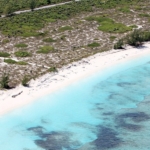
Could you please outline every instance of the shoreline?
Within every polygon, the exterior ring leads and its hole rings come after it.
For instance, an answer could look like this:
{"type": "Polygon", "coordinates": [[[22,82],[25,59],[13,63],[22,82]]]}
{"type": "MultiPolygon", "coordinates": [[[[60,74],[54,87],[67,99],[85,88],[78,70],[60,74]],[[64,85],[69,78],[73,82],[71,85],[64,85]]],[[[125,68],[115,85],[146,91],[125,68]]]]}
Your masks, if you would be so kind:
{"type": "Polygon", "coordinates": [[[58,73],[48,73],[34,80],[31,80],[29,84],[31,86],[27,87],[24,87],[20,85],[13,89],[7,90],[0,90],[0,116],[4,115],[18,108],[22,107],[35,101],[43,96],[50,94],[63,88],[70,84],[80,80],[91,75],[95,73],[100,72],[108,68],[116,65],[122,63],[139,58],[143,56],[150,55],[150,42],[146,42],[142,48],[134,48],[129,46],[125,49],[121,50],[112,50],[96,54],[87,58],[84,58],[81,60],[65,66],[58,70],[58,73]],[[14,98],[12,96],[14,95],[18,95],[14,98]]]}

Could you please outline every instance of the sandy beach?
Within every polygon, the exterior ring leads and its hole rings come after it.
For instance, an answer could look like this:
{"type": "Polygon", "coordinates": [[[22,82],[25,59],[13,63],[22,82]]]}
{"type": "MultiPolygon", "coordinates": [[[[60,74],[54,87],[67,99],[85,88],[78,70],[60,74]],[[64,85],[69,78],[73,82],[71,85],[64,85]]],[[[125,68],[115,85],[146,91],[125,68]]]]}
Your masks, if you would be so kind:
{"type": "Polygon", "coordinates": [[[87,58],[86,58],[63,67],[63,68],[59,69],[57,73],[48,73],[34,80],[31,80],[29,84],[31,86],[27,87],[24,87],[21,85],[13,89],[9,90],[1,90],[0,93],[0,115],[6,114],[7,113],[13,110],[28,104],[43,96],[47,94],[49,94],[66,86],[81,79],[91,75],[97,72],[99,72],[109,67],[113,66],[117,64],[123,63],[129,60],[135,59],[146,55],[150,55],[150,43],[146,43],[140,48],[134,48],[129,46],[122,50],[112,50],[105,52],[96,54],[87,58]],[[16,95],[15,97],[13,96],[16,95]]]}

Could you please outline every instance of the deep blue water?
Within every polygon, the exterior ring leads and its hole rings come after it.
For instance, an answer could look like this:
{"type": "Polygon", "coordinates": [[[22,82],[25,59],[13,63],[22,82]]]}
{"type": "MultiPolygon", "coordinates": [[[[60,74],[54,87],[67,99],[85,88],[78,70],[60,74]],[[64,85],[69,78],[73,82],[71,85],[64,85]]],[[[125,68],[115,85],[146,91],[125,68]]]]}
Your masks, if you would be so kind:
{"type": "Polygon", "coordinates": [[[127,63],[116,66],[114,68],[108,69],[103,72],[99,72],[92,76],[73,84],[61,90],[46,96],[38,100],[34,103],[21,108],[1,117],[0,118],[0,150],[110,150],[150,150],[150,75],[150,55],[127,63]]]}

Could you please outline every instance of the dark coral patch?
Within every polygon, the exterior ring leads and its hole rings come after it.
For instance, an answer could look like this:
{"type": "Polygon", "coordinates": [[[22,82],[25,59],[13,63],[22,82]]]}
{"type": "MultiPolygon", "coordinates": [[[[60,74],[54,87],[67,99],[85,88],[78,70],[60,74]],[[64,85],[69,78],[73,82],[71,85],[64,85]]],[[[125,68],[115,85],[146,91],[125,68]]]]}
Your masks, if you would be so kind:
{"type": "Polygon", "coordinates": [[[95,146],[97,150],[107,150],[112,148],[119,147],[121,145],[122,141],[119,137],[116,136],[118,135],[113,129],[105,127],[100,127],[100,130],[98,134],[98,138],[92,142],[90,143],[95,146]]]}
{"type": "Polygon", "coordinates": [[[135,85],[135,83],[125,82],[121,82],[116,84],[121,87],[126,87],[130,86],[135,85]]]}
{"type": "Polygon", "coordinates": [[[115,114],[112,112],[106,112],[102,114],[105,116],[109,116],[115,114]]]}
{"type": "Polygon", "coordinates": [[[70,140],[69,136],[65,133],[52,132],[52,133],[43,134],[42,139],[36,140],[35,141],[36,144],[40,147],[46,150],[62,150],[64,148],[71,150],[71,146],[70,148],[71,143],[69,142],[70,140]]]}
{"type": "Polygon", "coordinates": [[[122,118],[130,118],[135,122],[140,122],[145,121],[150,119],[149,115],[148,115],[143,112],[137,112],[133,113],[126,113],[119,116],[122,118]]]}
{"type": "Polygon", "coordinates": [[[126,100],[134,101],[128,96],[127,96],[120,94],[113,93],[109,95],[108,99],[111,100],[116,100],[114,101],[118,100],[124,102],[126,100]]]}
{"type": "Polygon", "coordinates": [[[70,147],[73,145],[75,146],[73,147],[79,147],[79,145],[80,145],[78,141],[73,141],[70,139],[71,135],[70,133],[66,132],[50,132],[46,131],[43,127],[39,126],[35,127],[32,127],[27,129],[30,133],[30,131],[34,133],[38,136],[39,136],[39,139],[38,139],[34,141],[37,146],[42,148],[46,150],[62,150],[64,148],[70,150],[74,150],[70,147]]]}
{"type": "Polygon", "coordinates": [[[134,123],[138,123],[144,121],[149,120],[150,118],[148,115],[143,112],[136,112],[132,113],[132,112],[130,113],[125,113],[120,115],[116,117],[116,121],[119,127],[121,127],[129,130],[136,131],[140,130],[142,127],[141,125],[137,124],[134,123]]]}
{"type": "Polygon", "coordinates": [[[35,126],[37,127],[31,127],[26,130],[31,131],[38,135],[42,135],[45,129],[44,128],[40,126],[35,126]]]}
{"type": "Polygon", "coordinates": [[[124,119],[118,119],[118,121],[117,122],[119,127],[129,130],[133,131],[137,131],[141,129],[142,127],[142,126],[130,123],[126,123],[124,119]]]}

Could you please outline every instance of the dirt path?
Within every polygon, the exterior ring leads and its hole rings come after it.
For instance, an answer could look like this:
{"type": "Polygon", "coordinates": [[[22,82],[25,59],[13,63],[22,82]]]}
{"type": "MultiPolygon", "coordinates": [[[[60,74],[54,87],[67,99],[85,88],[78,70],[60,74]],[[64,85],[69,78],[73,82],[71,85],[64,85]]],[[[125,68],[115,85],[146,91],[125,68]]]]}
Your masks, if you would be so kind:
{"type": "MultiPolygon", "coordinates": [[[[72,2],[73,1],[68,1],[70,2],[67,2],[56,4],[45,6],[39,7],[34,9],[34,11],[44,9],[53,7],[61,5],[64,5],[72,2]]],[[[22,13],[31,12],[31,9],[27,9],[29,10],[25,10],[13,12],[13,14],[18,14],[22,13]]],[[[0,16],[3,18],[7,16],[5,15],[0,16]]]]}

